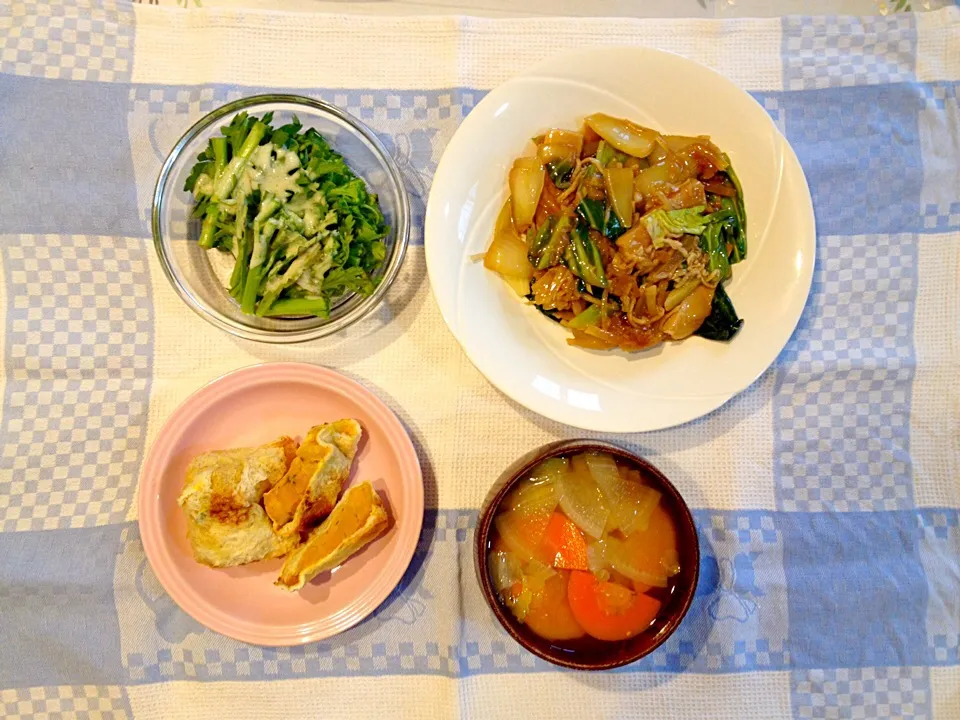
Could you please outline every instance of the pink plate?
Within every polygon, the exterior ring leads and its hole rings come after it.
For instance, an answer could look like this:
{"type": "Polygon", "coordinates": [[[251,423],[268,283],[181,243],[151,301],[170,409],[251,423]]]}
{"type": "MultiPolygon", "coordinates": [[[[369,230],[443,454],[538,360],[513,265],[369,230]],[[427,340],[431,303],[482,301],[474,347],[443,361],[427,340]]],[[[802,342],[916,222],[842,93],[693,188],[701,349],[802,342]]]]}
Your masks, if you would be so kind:
{"type": "Polygon", "coordinates": [[[385,600],[401,579],[415,551],[422,524],[424,505],[422,477],[416,453],[403,425],[385,404],[358,383],[330,370],[302,363],[267,363],[232,372],[198,390],[172,414],[154,442],[140,476],[139,523],[146,554],[161,584],[184,611],[207,627],[235,639],[260,645],[296,645],[327,638],[357,624],[385,600]],[[365,429],[350,482],[370,480],[387,505],[393,522],[384,535],[332,572],[321,574],[297,594],[273,586],[283,560],[269,560],[229,569],[213,569],[194,562],[187,539],[184,516],[177,503],[187,465],[194,456],[205,451],[262,444],[285,434],[300,439],[311,425],[347,417],[356,418],[365,429]]]}

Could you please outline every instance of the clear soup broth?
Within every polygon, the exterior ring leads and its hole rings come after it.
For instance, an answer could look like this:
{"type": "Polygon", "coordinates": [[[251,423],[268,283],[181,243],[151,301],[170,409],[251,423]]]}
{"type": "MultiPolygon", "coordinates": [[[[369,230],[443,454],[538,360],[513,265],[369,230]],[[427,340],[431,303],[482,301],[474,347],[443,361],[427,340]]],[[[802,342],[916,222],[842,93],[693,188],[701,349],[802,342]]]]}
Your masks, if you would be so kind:
{"type": "Polygon", "coordinates": [[[651,627],[675,590],[680,569],[676,526],[668,500],[646,481],[642,471],[606,453],[587,452],[545,459],[516,484],[498,506],[487,550],[488,571],[500,602],[533,633],[568,651],[587,651],[602,644],[627,640],[651,627]]]}

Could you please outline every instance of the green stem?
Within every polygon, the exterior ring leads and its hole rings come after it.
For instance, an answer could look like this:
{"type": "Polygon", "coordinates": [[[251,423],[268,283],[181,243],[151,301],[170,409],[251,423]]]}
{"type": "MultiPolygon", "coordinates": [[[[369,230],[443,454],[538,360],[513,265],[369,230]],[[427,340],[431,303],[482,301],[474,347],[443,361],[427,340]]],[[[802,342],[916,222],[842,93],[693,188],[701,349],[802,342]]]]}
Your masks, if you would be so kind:
{"type": "Polygon", "coordinates": [[[271,279],[266,283],[265,290],[256,310],[257,316],[264,316],[270,312],[280,295],[286,288],[295,283],[305,269],[317,259],[323,250],[319,244],[314,244],[298,256],[283,273],[271,279]]]}
{"type": "Polygon", "coordinates": [[[231,295],[238,300],[241,299],[245,284],[248,272],[250,256],[252,248],[252,229],[248,228],[238,240],[238,251],[237,260],[230,281],[230,287],[231,295]]]}
{"type": "Polygon", "coordinates": [[[257,306],[257,298],[262,280],[268,270],[267,257],[267,249],[272,238],[277,230],[276,225],[271,225],[258,237],[254,236],[254,245],[251,255],[250,265],[245,282],[241,303],[241,308],[244,313],[254,314],[257,306]]]}
{"type": "Polygon", "coordinates": [[[263,122],[257,121],[251,129],[239,151],[228,164],[216,182],[213,197],[214,202],[229,196],[235,186],[241,171],[264,137],[267,127],[263,122]]]}
{"type": "Polygon", "coordinates": [[[200,246],[205,249],[209,249],[213,247],[215,239],[215,232],[216,224],[219,218],[220,210],[218,205],[210,205],[208,209],[202,225],[201,232],[198,242],[200,246]]]}
{"type": "Polygon", "coordinates": [[[329,302],[323,298],[285,298],[276,300],[271,306],[262,312],[258,311],[258,315],[268,317],[304,315],[313,315],[319,317],[329,317],[329,302]]]}
{"type": "Polygon", "coordinates": [[[211,143],[214,154],[214,175],[213,173],[214,184],[218,180],[225,168],[227,163],[227,141],[225,137],[215,137],[211,139],[211,143]]]}

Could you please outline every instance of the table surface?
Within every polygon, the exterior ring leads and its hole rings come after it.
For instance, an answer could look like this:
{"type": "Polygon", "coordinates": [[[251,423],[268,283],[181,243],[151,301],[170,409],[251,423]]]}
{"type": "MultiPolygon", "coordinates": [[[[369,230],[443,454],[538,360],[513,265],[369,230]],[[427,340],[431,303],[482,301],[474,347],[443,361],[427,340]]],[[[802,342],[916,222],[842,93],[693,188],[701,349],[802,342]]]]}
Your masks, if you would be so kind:
{"type": "Polygon", "coordinates": [[[790,15],[885,15],[908,11],[921,12],[939,9],[953,4],[953,0],[799,0],[589,0],[525,0],[521,3],[510,0],[481,0],[477,2],[460,2],[456,0],[434,0],[430,2],[408,2],[404,0],[374,0],[370,3],[332,0],[204,0],[199,3],[194,0],[135,0],[142,3],[188,8],[241,7],[302,12],[414,15],[460,14],[484,17],[561,16],[654,18],[697,18],[776,17],[790,15]]]}
{"type": "Polygon", "coordinates": [[[130,3],[123,0],[0,0],[0,620],[0,717],[184,717],[562,717],[799,718],[960,716],[960,7],[882,16],[873,0],[747,2],[601,0],[588,5],[593,19],[553,17],[585,12],[587,5],[566,0],[511,3],[278,2],[130,3]],[[818,226],[816,273],[807,307],[787,348],[753,386],[710,416],[663,432],[604,437],[644,454],[670,477],[693,508],[702,546],[701,584],[685,622],[660,650],[621,671],[597,674],[563,672],[522,651],[496,624],[473,579],[471,538],[479,505],[498,471],[533,446],[586,434],[533,415],[497,392],[470,364],[442,322],[426,278],[422,224],[434,170],[456,127],[491,88],[555,51],[601,44],[648,45],[683,54],[717,69],[752,94],[795,148],[809,183],[818,226]],[[226,639],[193,622],[165,595],[145,557],[137,523],[137,485],[142,459],[171,411],[199,386],[235,368],[276,359],[312,362],[344,372],[384,399],[408,428],[424,470],[427,511],[414,562],[392,596],[366,622],[328,641],[293,649],[259,648],[226,639]],[[335,338],[291,347],[265,346],[228,337],[191,313],[171,290],[152,249],[149,219],[152,190],[163,158],[190,123],[229,100],[281,87],[338,104],[372,127],[398,162],[410,197],[415,226],[402,272],[375,313],[335,338]]]}

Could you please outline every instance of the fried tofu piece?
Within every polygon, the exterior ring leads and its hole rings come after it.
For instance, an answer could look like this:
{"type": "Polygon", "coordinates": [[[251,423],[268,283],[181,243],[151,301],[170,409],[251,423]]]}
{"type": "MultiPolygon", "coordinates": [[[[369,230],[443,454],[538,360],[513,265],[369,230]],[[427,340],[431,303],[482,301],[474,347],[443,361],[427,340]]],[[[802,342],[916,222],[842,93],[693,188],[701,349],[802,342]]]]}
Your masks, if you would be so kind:
{"type": "Polygon", "coordinates": [[[285,538],[275,532],[270,520],[259,503],[264,493],[273,487],[285,474],[296,456],[297,444],[291,438],[283,437],[272,443],[257,447],[207,452],[193,459],[187,469],[183,489],[178,499],[187,519],[187,537],[196,561],[212,567],[229,567],[281,556],[291,551],[296,544],[295,539],[285,538]]]}
{"type": "Polygon", "coordinates": [[[336,567],[382,534],[388,523],[388,515],[380,498],[368,481],[348,489],[327,518],[311,532],[307,540],[289,555],[285,561],[276,585],[290,591],[297,591],[318,574],[336,567]]]}
{"type": "Polygon", "coordinates": [[[286,474],[264,497],[264,507],[273,524],[274,529],[282,534],[298,536],[332,511],[347,479],[363,432],[359,423],[352,419],[343,419],[333,423],[316,426],[309,430],[286,474]]]}

